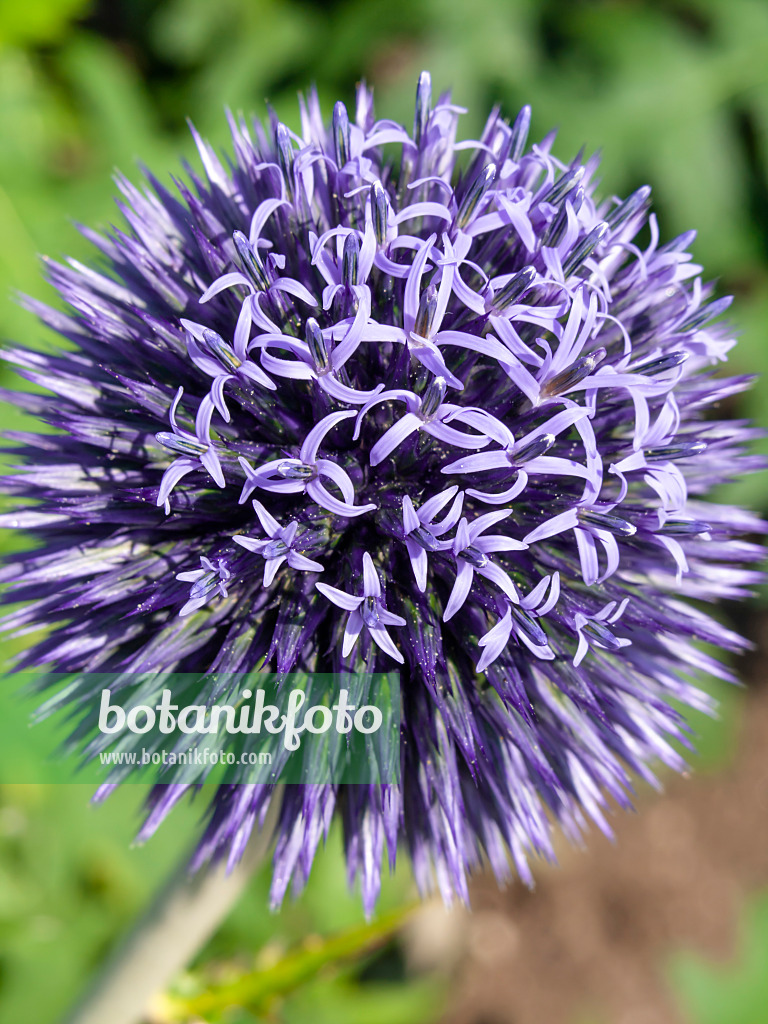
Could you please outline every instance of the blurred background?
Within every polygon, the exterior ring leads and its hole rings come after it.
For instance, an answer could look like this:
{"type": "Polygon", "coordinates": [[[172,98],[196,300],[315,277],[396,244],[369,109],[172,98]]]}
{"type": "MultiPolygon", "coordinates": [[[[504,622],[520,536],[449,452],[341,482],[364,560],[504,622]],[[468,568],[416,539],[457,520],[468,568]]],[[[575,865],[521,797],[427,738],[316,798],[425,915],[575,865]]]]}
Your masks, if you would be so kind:
{"type": "MultiPolygon", "coordinates": [[[[327,114],[338,97],[350,104],[360,77],[375,85],[378,114],[411,124],[416,75],[429,68],[436,92],[449,87],[464,107],[463,134],[474,138],[494,102],[512,116],[523,103],[533,104],[533,140],[558,125],[557,155],[567,160],[580,148],[603,150],[601,191],[608,196],[651,183],[664,240],[696,226],[695,257],[735,300],[732,316],[742,339],[731,360],[736,371],[762,373],[768,366],[768,4],[761,0],[338,0],[0,0],[0,337],[31,345],[53,343],[13,301],[15,291],[50,300],[37,255],[92,257],[72,222],[103,228],[119,219],[111,176],[117,167],[136,181],[140,159],[164,181],[195,153],[184,121],[189,116],[215,146],[228,145],[223,108],[262,113],[267,99],[286,123],[297,128],[296,93],[315,81],[327,114]]],[[[264,872],[176,988],[177,1003],[158,1004],[155,1020],[169,1020],[182,1001],[213,985],[240,984],[240,1008],[209,1019],[244,1024],[257,1020],[351,1024],[760,1024],[768,1019],[768,693],[764,670],[768,615],[762,600],[724,612],[758,647],[741,665],[745,688],[725,690],[703,680],[722,702],[721,722],[695,721],[700,737],[691,779],[668,779],[664,794],[638,793],[639,815],[616,820],[617,844],[593,835],[586,851],[563,850],[560,869],[540,869],[535,894],[516,886],[503,894],[482,877],[474,883],[472,913],[433,904],[365,926],[358,898],[347,893],[338,833],[318,858],[308,890],[276,916],[266,910],[268,878],[264,872]]],[[[0,786],[0,1023],[56,1021],[120,934],[192,842],[203,804],[180,807],[147,847],[133,848],[142,793],[131,785],[94,809],[87,786],[0,786]]],[[[26,727],[27,710],[6,678],[0,708],[0,749],[8,756],[40,756],[52,748],[51,730],[26,727]]],[[[727,497],[768,513],[768,480],[759,476],[729,488],[727,497]]],[[[384,887],[382,913],[400,907],[414,897],[406,863],[384,887]]],[[[768,377],[733,410],[768,427],[768,377]]],[[[2,429],[18,428],[22,419],[12,407],[1,408],[2,429]]]]}

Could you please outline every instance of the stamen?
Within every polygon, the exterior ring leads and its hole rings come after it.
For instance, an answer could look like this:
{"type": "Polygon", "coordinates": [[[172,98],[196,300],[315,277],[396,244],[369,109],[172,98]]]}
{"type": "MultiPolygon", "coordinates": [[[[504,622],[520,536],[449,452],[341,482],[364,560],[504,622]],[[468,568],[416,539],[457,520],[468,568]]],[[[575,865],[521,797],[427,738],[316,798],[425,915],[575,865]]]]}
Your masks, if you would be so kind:
{"type": "Polygon", "coordinates": [[[219,586],[220,579],[218,572],[209,571],[193,583],[189,593],[190,600],[196,600],[206,596],[219,586]]]}
{"type": "Polygon", "coordinates": [[[342,279],[344,284],[349,288],[358,284],[358,274],[360,247],[360,242],[357,233],[353,231],[346,236],[344,243],[342,263],[342,279]]]}
{"type": "Polygon", "coordinates": [[[610,650],[618,650],[621,646],[618,639],[608,628],[604,623],[599,620],[590,620],[582,627],[582,631],[590,637],[598,642],[599,645],[610,650]]]}
{"type": "Polygon", "coordinates": [[[672,444],[654,447],[645,450],[645,458],[649,461],[660,461],[686,458],[696,456],[706,450],[707,446],[705,442],[678,442],[672,444]]]}
{"type": "Polygon", "coordinates": [[[542,389],[542,393],[550,397],[554,397],[564,393],[590,375],[598,364],[604,358],[606,353],[605,349],[601,348],[588,356],[580,358],[569,367],[557,374],[542,389]]]}
{"type": "Polygon", "coordinates": [[[545,434],[533,439],[518,449],[514,448],[509,451],[508,456],[509,460],[512,465],[522,465],[542,455],[552,447],[556,439],[555,435],[549,434],[545,434]]]}
{"type": "Polygon", "coordinates": [[[426,132],[431,108],[431,78],[428,72],[424,71],[420,74],[417,87],[416,98],[413,136],[417,147],[419,147],[426,132]]]}
{"type": "Polygon", "coordinates": [[[531,107],[526,104],[520,111],[516,118],[511,130],[511,135],[509,157],[515,163],[519,162],[521,156],[526,144],[530,126],[531,118],[531,107]]]}
{"type": "Polygon", "coordinates": [[[259,291],[266,291],[269,287],[269,281],[259,255],[255,248],[251,245],[247,237],[240,230],[234,230],[233,237],[243,271],[259,291]]]}
{"type": "Polygon", "coordinates": [[[350,150],[350,128],[347,110],[343,102],[339,101],[334,105],[333,116],[333,135],[337,165],[339,169],[343,168],[349,160],[350,150]]]}
{"type": "Polygon", "coordinates": [[[292,141],[288,130],[284,124],[278,123],[275,131],[275,135],[278,163],[283,175],[286,187],[289,194],[293,194],[293,173],[294,153],[292,141]]]}
{"type": "Polygon", "coordinates": [[[415,320],[413,332],[419,337],[429,339],[437,310],[437,290],[432,284],[422,292],[417,313],[415,320]]]}
{"type": "Polygon", "coordinates": [[[635,370],[646,375],[660,373],[676,367],[685,362],[689,357],[689,353],[685,351],[674,352],[646,363],[638,365],[635,370]]]}
{"type": "Polygon", "coordinates": [[[224,368],[232,372],[236,371],[242,366],[242,362],[235,354],[231,346],[217,333],[207,328],[203,329],[203,338],[207,346],[211,352],[218,360],[224,368]]]}
{"type": "Polygon", "coordinates": [[[490,163],[482,169],[470,187],[461,203],[456,220],[457,228],[462,229],[467,226],[476,210],[491,187],[496,177],[496,167],[490,163]]]}
{"type": "Polygon", "coordinates": [[[421,547],[428,551],[433,552],[440,549],[440,541],[428,530],[422,526],[418,526],[406,536],[418,542],[421,547]]]}
{"type": "Polygon", "coordinates": [[[646,185],[638,189],[610,212],[605,219],[609,228],[614,231],[631,218],[648,206],[652,188],[646,185]]]}
{"type": "Polygon", "coordinates": [[[284,555],[289,549],[288,545],[280,538],[275,538],[265,545],[261,552],[262,556],[266,559],[273,559],[284,555]]]}
{"type": "Polygon", "coordinates": [[[563,274],[566,279],[578,270],[586,260],[605,240],[609,233],[608,225],[602,222],[592,229],[572,251],[563,264],[563,274]]]}
{"type": "Polygon", "coordinates": [[[366,626],[370,628],[376,628],[380,621],[378,606],[378,601],[376,597],[370,596],[365,598],[361,606],[361,615],[366,626]]]}
{"type": "Polygon", "coordinates": [[[447,386],[446,378],[439,376],[431,381],[426,391],[421,405],[420,414],[423,420],[427,420],[432,418],[443,403],[445,397],[447,386]]]}
{"type": "Polygon", "coordinates": [[[712,526],[705,522],[668,519],[656,532],[661,534],[673,536],[693,536],[711,531],[712,526]]]}
{"type": "Polygon", "coordinates": [[[549,190],[539,201],[539,205],[544,202],[554,205],[559,205],[560,201],[567,195],[569,191],[580,183],[585,173],[584,167],[580,167],[570,170],[561,176],[559,180],[555,182],[549,190]]]}
{"type": "Polygon", "coordinates": [[[523,609],[515,605],[511,605],[512,615],[516,621],[519,628],[535,646],[542,647],[548,645],[548,639],[546,634],[539,624],[523,609]]]}
{"type": "Polygon", "coordinates": [[[537,272],[535,268],[529,265],[515,274],[493,297],[493,306],[500,311],[506,307],[513,304],[530,288],[537,276],[537,272]]]}
{"type": "Polygon", "coordinates": [[[460,552],[459,556],[470,563],[476,568],[483,568],[487,565],[489,560],[486,554],[473,545],[470,545],[460,552]]]}
{"type": "Polygon", "coordinates": [[[582,508],[577,511],[578,518],[583,522],[616,535],[628,537],[636,534],[636,527],[624,519],[611,514],[591,509],[582,508]]]}
{"type": "Polygon", "coordinates": [[[548,226],[542,238],[542,245],[550,247],[556,247],[564,237],[568,224],[567,202],[570,202],[574,213],[578,212],[583,202],[585,194],[582,186],[577,186],[565,197],[557,212],[548,226]]]}
{"type": "Polygon", "coordinates": [[[317,320],[312,317],[307,319],[305,327],[305,336],[308,347],[318,373],[322,373],[327,372],[330,368],[327,347],[317,320]]]}
{"type": "Polygon", "coordinates": [[[277,467],[277,471],[284,479],[295,480],[310,480],[314,478],[317,472],[317,467],[313,464],[284,462],[277,467]]]}
{"type": "Polygon", "coordinates": [[[385,245],[387,240],[388,216],[388,202],[385,190],[380,181],[374,181],[371,186],[371,201],[373,225],[377,244],[381,246],[385,245]]]}
{"type": "Polygon", "coordinates": [[[183,437],[173,433],[162,431],[155,435],[158,441],[164,446],[170,450],[179,454],[197,457],[203,454],[207,451],[209,446],[196,439],[183,437]]]}

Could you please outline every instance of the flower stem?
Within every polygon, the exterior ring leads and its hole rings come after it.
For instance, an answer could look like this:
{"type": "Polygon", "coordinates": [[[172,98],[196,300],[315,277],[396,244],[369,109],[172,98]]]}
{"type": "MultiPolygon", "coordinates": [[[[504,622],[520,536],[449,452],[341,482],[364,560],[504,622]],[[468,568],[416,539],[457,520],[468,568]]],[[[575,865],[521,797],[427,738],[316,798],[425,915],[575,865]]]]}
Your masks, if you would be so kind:
{"type": "Polygon", "coordinates": [[[252,837],[239,863],[228,874],[224,863],[191,875],[188,855],[162,887],[150,905],[106,963],[87,991],[63,1024],[137,1024],[146,1018],[147,1007],[153,997],[164,990],[176,974],[185,967],[216,929],[239,897],[253,873],[263,862],[271,844],[281,801],[280,791],[276,790],[261,830],[252,837]]]}

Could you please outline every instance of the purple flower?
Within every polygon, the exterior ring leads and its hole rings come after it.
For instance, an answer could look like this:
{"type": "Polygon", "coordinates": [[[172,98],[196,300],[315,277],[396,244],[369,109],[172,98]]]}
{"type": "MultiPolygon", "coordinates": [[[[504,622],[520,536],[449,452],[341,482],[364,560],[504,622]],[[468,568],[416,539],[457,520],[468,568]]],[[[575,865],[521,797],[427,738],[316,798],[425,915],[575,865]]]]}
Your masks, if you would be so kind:
{"type": "Polygon", "coordinates": [[[232,574],[227,568],[225,559],[219,558],[215,564],[204,556],[200,556],[200,569],[182,572],[175,575],[179,581],[192,583],[188,599],[178,612],[182,617],[190,614],[206,604],[212,595],[216,593],[223,597],[228,597],[227,583],[231,578],[232,574]]]}
{"type": "Polygon", "coordinates": [[[433,437],[454,447],[472,449],[483,448],[490,443],[491,438],[485,434],[468,433],[449,426],[450,422],[455,421],[482,429],[486,426],[486,417],[483,409],[467,408],[442,401],[445,394],[447,383],[445,378],[439,376],[432,379],[423,399],[411,392],[402,390],[382,391],[369,400],[358,415],[355,439],[359,437],[362,418],[378,403],[393,400],[404,402],[407,412],[380,437],[371,450],[369,460],[371,466],[376,466],[386,458],[409,437],[414,433],[422,430],[433,437]]]}
{"type": "Polygon", "coordinates": [[[616,651],[631,644],[632,640],[616,637],[607,626],[606,622],[612,624],[620,618],[630,600],[626,598],[619,604],[614,601],[608,603],[599,611],[592,615],[577,613],[574,617],[574,626],[577,632],[579,641],[573,664],[575,668],[581,663],[592,645],[605,650],[616,651]]]}
{"type": "MultiPolygon", "coordinates": [[[[0,354],[48,393],[19,392],[12,400],[56,430],[13,435],[22,470],[3,480],[20,507],[0,520],[35,534],[28,553],[10,555],[1,573],[9,610],[4,627],[37,636],[18,664],[69,672],[193,672],[201,677],[199,704],[214,701],[214,674],[264,670],[342,673],[399,669],[402,677],[401,783],[396,786],[288,786],[278,820],[272,899],[279,905],[290,882],[300,890],[334,814],[342,819],[350,878],[359,877],[366,909],[376,902],[383,860],[407,850],[420,888],[466,899],[468,871],[487,861],[503,881],[511,868],[530,883],[530,858],[552,858],[555,826],[576,841],[588,817],[608,832],[608,805],[628,806],[632,776],[652,779],[656,765],[684,768],[677,741],[690,742],[680,705],[708,708],[707,699],[687,680],[692,669],[734,678],[710,651],[739,651],[746,642],[703,609],[713,598],[742,599],[760,579],[761,548],[744,537],[764,530],[755,515],[708,499],[712,487],[763,466],[747,449],[755,431],[723,412],[749,379],[716,375],[735,341],[718,318],[726,309],[687,252],[693,233],[662,242],[646,185],[624,200],[596,196],[597,159],[562,161],[552,153],[553,135],[528,148],[529,107],[510,123],[494,110],[478,139],[457,141],[460,109],[445,95],[433,101],[429,74],[419,78],[413,129],[374,119],[372,92],[361,85],[352,114],[338,102],[328,123],[312,90],[302,101],[298,134],[276,121],[231,120],[234,154],[224,160],[194,132],[204,172],[172,187],[149,176],[144,190],[119,179],[128,225],[103,236],[87,230],[109,270],[47,263],[66,310],[28,303],[69,345],[58,354],[8,348],[0,354]]],[[[236,858],[273,798],[272,786],[218,788],[196,859],[236,858]]],[[[151,835],[186,788],[155,787],[141,836],[151,835]]],[[[86,728],[90,697],[85,682],[66,691],[86,728]]]]}
{"type": "Polygon", "coordinates": [[[252,504],[261,524],[269,539],[265,540],[236,535],[233,540],[244,548],[262,556],[265,560],[263,584],[266,588],[271,584],[280,565],[285,561],[292,568],[302,571],[323,572],[323,566],[299,553],[297,548],[303,538],[297,536],[298,524],[295,520],[286,527],[282,527],[259,501],[254,500],[252,504]]]}
{"type": "Polygon", "coordinates": [[[459,491],[458,485],[454,486],[433,496],[416,510],[411,499],[407,494],[403,496],[402,514],[405,542],[419,591],[423,593],[426,589],[428,564],[427,552],[440,550],[441,546],[439,538],[458,523],[465,493],[459,491]],[[438,524],[434,522],[435,517],[451,499],[455,499],[450,510],[438,524]]]}
{"type": "Polygon", "coordinates": [[[384,627],[393,625],[402,626],[406,625],[406,619],[387,610],[383,605],[380,582],[369,552],[364,552],[362,561],[363,573],[363,596],[351,595],[337,588],[319,582],[315,584],[316,589],[336,606],[350,613],[344,633],[342,648],[342,656],[347,658],[355,645],[364,626],[377,645],[387,654],[400,664],[405,661],[384,627]]]}
{"type": "Polygon", "coordinates": [[[526,544],[532,544],[573,530],[577,546],[583,580],[589,586],[602,582],[615,573],[619,565],[620,553],[618,538],[634,536],[636,528],[631,522],[611,513],[617,505],[608,504],[597,507],[579,503],[577,507],[573,507],[556,515],[538,526],[525,537],[526,544]],[[596,540],[601,544],[606,558],[605,570],[601,575],[596,540]]]}
{"type": "Polygon", "coordinates": [[[318,449],[326,434],[341,421],[355,415],[353,410],[329,414],[309,432],[296,458],[273,459],[253,469],[244,458],[239,459],[247,477],[239,499],[240,504],[244,503],[256,487],[279,494],[304,492],[324,509],[342,516],[357,516],[376,509],[374,504],[359,506],[354,505],[354,489],[352,481],[344,469],[330,460],[317,458],[318,449]],[[331,494],[322,482],[324,477],[336,485],[344,500],[340,501],[331,494]]]}
{"type": "Polygon", "coordinates": [[[249,360],[247,350],[248,335],[251,323],[248,304],[244,302],[235,332],[233,347],[219,335],[205,326],[184,319],[180,321],[189,333],[187,344],[189,357],[205,374],[213,378],[210,394],[216,409],[227,423],[231,418],[223,397],[224,385],[230,381],[243,382],[253,381],[266,388],[275,390],[276,386],[258,365],[249,360]]]}
{"type": "MultiPolygon", "coordinates": [[[[306,321],[306,341],[302,342],[293,337],[281,334],[267,334],[259,336],[255,343],[262,348],[261,361],[266,369],[278,376],[295,380],[312,380],[334,400],[353,405],[361,405],[366,403],[381,391],[384,385],[380,383],[373,391],[360,391],[345,385],[338,377],[343,364],[339,354],[345,350],[340,346],[329,349],[328,342],[333,340],[333,329],[323,333],[315,319],[311,317],[306,321]],[[276,347],[283,349],[295,355],[296,359],[276,358],[268,349],[276,347]]],[[[344,343],[348,346],[361,336],[363,328],[363,317],[359,314],[344,335],[344,343]]]]}
{"type": "Polygon", "coordinates": [[[481,536],[486,530],[513,514],[510,509],[482,514],[470,523],[464,517],[460,520],[453,540],[441,543],[443,547],[450,550],[455,558],[456,568],[455,580],[452,591],[443,613],[443,621],[447,621],[457,613],[467,600],[476,572],[491,581],[515,604],[520,601],[514,584],[505,571],[488,556],[493,552],[523,551],[528,544],[504,535],[481,536]]]}
{"type": "Polygon", "coordinates": [[[483,649],[481,657],[477,664],[477,672],[483,671],[505,651],[512,635],[524,644],[537,658],[551,660],[555,657],[546,635],[533,618],[545,617],[557,604],[560,592],[559,572],[550,576],[544,577],[528,595],[516,602],[500,599],[496,601],[504,610],[504,614],[493,628],[478,641],[478,646],[483,649]]]}
{"type": "Polygon", "coordinates": [[[156,502],[158,506],[164,506],[167,514],[170,510],[169,496],[178,482],[191,472],[201,468],[205,469],[219,487],[225,487],[225,481],[219,457],[210,436],[211,421],[214,407],[213,395],[206,395],[199,404],[194,433],[179,427],[176,417],[176,412],[183,393],[183,387],[179,387],[169,411],[169,416],[172,432],[160,431],[155,436],[162,445],[171,451],[179,453],[181,457],[175,459],[163,474],[156,502]]]}

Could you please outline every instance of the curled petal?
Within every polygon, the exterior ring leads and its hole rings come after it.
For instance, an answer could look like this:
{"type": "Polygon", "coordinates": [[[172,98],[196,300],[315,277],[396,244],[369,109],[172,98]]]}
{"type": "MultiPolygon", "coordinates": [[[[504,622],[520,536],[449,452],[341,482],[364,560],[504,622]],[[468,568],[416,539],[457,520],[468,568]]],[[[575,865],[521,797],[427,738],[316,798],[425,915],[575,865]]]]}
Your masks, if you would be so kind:
{"type": "Polygon", "coordinates": [[[511,608],[508,606],[505,614],[492,629],[487,632],[478,642],[479,647],[484,649],[476,666],[477,672],[482,672],[500,656],[507,646],[512,630],[512,617],[511,608]]]}
{"type": "Polygon", "coordinates": [[[316,464],[320,475],[326,477],[334,482],[339,488],[343,497],[345,502],[351,506],[354,502],[354,488],[351,479],[344,469],[329,460],[319,459],[316,464]]]}
{"type": "Polygon", "coordinates": [[[590,533],[581,529],[575,529],[575,534],[584,582],[589,586],[593,586],[597,581],[600,575],[597,551],[594,539],[590,533]]]}
{"type": "Polygon", "coordinates": [[[436,240],[437,235],[433,233],[420,245],[417,255],[407,275],[404,297],[403,325],[407,336],[413,331],[418,310],[421,290],[421,280],[428,257],[436,240]]]}
{"type": "Polygon", "coordinates": [[[223,488],[225,485],[225,480],[218,455],[213,448],[210,448],[200,456],[200,461],[218,486],[223,488]]]}
{"type": "Polygon", "coordinates": [[[402,502],[403,514],[403,523],[406,534],[418,528],[420,524],[420,520],[415,510],[411,499],[409,495],[405,495],[402,502]]]}
{"type": "Polygon", "coordinates": [[[283,206],[290,206],[289,202],[285,199],[269,198],[260,203],[256,209],[251,220],[249,236],[249,241],[253,247],[257,247],[261,239],[261,234],[268,219],[278,209],[283,206]]]}
{"type": "Polygon", "coordinates": [[[426,589],[428,566],[428,558],[426,550],[413,540],[406,539],[406,545],[417,585],[420,592],[424,593],[426,589]]]}
{"type": "Polygon", "coordinates": [[[269,537],[273,538],[280,532],[281,528],[278,522],[265,507],[262,503],[254,498],[252,505],[256,513],[263,528],[269,537]]]}
{"type": "Polygon", "coordinates": [[[333,374],[329,373],[318,378],[319,386],[336,401],[354,405],[363,405],[379,394],[384,387],[383,383],[378,385],[371,391],[362,391],[351,388],[339,382],[333,374]]]}
{"type": "Polygon", "coordinates": [[[371,511],[376,511],[377,506],[373,504],[358,506],[341,502],[336,498],[317,480],[312,480],[306,486],[306,492],[319,505],[336,515],[349,518],[364,514],[371,511]]]}
{"type": "Polygon", "coordinates": [[[528,481],[528,475],[521,470],[514,484],[509,488],[503,491],[495,493],[491,492],[484,492],[476,489],[468,488],[466,493],[490,505],[499,504],[507,504],[516,498],[526,488],[528,481]]]}
{"type": "Polygon", "coordinates": [[[519,597],[514,584],[507,574],[497,565],[493,561],[488,561],[484,567],[475,569],[477,572],[497,585],[515,604],[519,603],[519,597]]]}
{"type": "Polygon", "coordinates": [[[498,469],[510,469],[510,460],[506,449],[490,451],[463,457],[442,467],[441,472],[445,474],[452,473],[472,473],[483,472],[498,469]]]}
{"type": "Polygon", "coordinates": [[[423,421],[414,413],[408,412],[389,428],[375,444],[371,450],[369,458],[370,466],[376,466],[386,458],[413,433],[423,427],[423,421]]]}
{"type": "Polygon", "coordinates": [[[273,283],[271,287],[276,290],[288,293],[301,300],[308,305],[315,307],[318,305],[318,301],[306,287],[299,282],[291,278],[278,278],[273,283]]]}
{"type": "Polygon", "coordinates": [[[232,272],[221,276],[208,287],[203,293],[198,301],[202,304],[207,302],[222,291],[235,286],[245,286],[251,293],[253,290],[253,286],[249,280],[241,272],[232,272]]]}
{"type": "Polygon", "coordinates": [[[309,432],[300,449],[300,459],[306,463],[313,463],[316,459],[318,448],[325,437],[333,427],[344,420],[357,415],[352,409],[328,414],[309,432]]]}
{"type": "Polygon", "coordinates": [[[262,365],[270,372],[284,378],[304,380],[316,378],[317,374],[310,365],[300,360],[286,360],[275,357],[265,350],[261,354],[262,365]]]}
{"type": "MultiPolygon", "coordinates": [[[[457,495],[459,490],[458,485],[454,485],[435,495],[434,495],[422,504],[419,511],[419,518],[424,522],[431,522],[434,518],[450,500],[457,495]]],[[[458,498],[460,511],[463,494],[459,494],[458,498]]]]}
{"type": "Polygon", "coordinates": [[[229,423],[231,419],[230,414],[225,402],[223,392],[224,386],[232,377],[228,374],[220,374],[213,380],[210,393],[214,406],[225,421],[229,423]]]}
{"type": "Polygon", "coordinates": [[[233,338],[233,348],[236,356],[241,362],[245,361],[249,342],[252,323],[251,302],[247,300],[242,303],[240,314],[239,314],[233,338]]]}
{"type": "Polygon", "coordinates": [[[490,439],[485,435],[471,434],[451,428],[444,423],[435,421],[424,425],[424,430],[438,439],[455,447],[472,449],[473,448],[481,448],[490,443],[490,439]]]}
{"type": "Polygon", "coordinates": [[[364,288],[364,294],[354,319],[343,339],[334,349],[331,355],[331,364],[334,370],[338,371],[353,354],[361,342],[364,329],[370,317],[371,308],[370,299],[370,293],[364,288]]]}
{"type": "Polygon", "coordinates": [[[156,503],[158,507],[165,506],[166,515],[171,510],[168,499],[176,484],[185,476],[199,467],[198,463],[191,459],[181,458],[175,460],[165,471],[162,478],[156,503]]]}
{"type": "Polygon", "coordinates": [[[237,535],[232,538],[238,545],[254,553],[261,554],[262,550],[269,542],[263,539],[258,539],[240,535],[237,535]]]}
{"type": "Polygon", "coordinates": [[[562,533],[569,529],[574,529],[578,524],[578,517],[576,509],[570,509],[546,521],[527,534],[524,540],[529,545],[562,533]]]}

